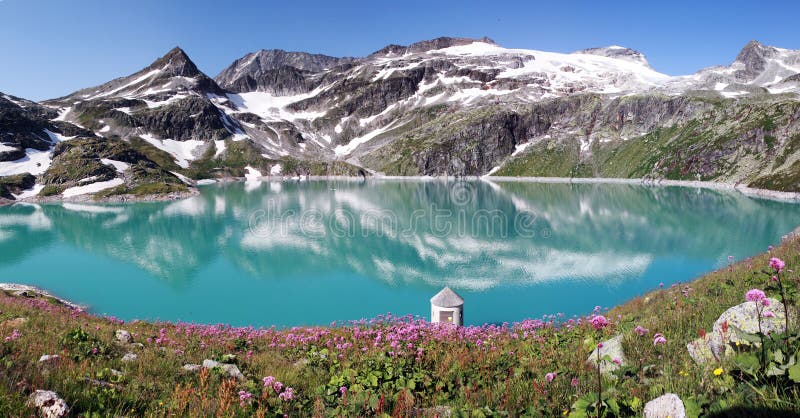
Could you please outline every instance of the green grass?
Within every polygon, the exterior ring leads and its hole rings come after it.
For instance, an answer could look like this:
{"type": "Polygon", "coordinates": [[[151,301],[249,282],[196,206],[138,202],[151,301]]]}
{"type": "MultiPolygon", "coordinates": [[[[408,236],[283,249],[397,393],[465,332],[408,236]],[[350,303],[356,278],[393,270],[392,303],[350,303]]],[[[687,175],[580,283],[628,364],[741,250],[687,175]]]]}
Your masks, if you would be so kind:
{"type": "Polygon", "coordinates": [[[62,193],[66,188],[64,185],[51,184],[49,185],[45,185],[39,193],[38,195],[44,197],[57,195],[62,193]]]}
{"type": "Polygon", "coordinates": [[[534,145],[519,158],[513,159],[493,175],[499,176],[520,176],[543,177],[581,177],[585,170],[580,168],[579,144],[577,140],[559,144],[554,141],[547,141],[534,145]]]}
{"type": "Polygon", "coordinates": [[[166,170],[177,171],[181,169],[175,162],[174,158],[167,152],[159,149],[141,138],[137,137],[134,137],[129,139],[130,146],[147,157],[147,158],[166,170]]]}

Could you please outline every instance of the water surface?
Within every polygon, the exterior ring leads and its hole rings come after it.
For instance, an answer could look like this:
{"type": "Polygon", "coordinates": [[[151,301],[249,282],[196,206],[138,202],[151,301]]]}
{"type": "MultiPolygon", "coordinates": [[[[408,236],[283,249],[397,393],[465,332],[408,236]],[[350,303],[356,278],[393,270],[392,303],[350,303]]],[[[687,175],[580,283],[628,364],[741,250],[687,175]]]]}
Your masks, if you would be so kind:
{"type": "Polygon", "coordinates": [[[800,210],[793,204],[744,197],[734,192],[678,187],[660,188],[618,184],[553,184],[474,181],[470,182],[372,180],[236,183],[201,187],[201,196],[180,201],[102,205],[74,204],[16,205],[0,209],[0,281],[37,285],[65,298],[89,306],[91,311],[127,319],[153,319],[263,326],[309,325],[374,316],[383,313],[429,315],[429,298],[445,285],[464,296],[466,323],[515,321],[559,312],[569,316],[589,312],[595,305],[612,306],[657,287],[691,279],[726,264],[729,255],[739,259],[762,251],[800,224],[800,210]]]}

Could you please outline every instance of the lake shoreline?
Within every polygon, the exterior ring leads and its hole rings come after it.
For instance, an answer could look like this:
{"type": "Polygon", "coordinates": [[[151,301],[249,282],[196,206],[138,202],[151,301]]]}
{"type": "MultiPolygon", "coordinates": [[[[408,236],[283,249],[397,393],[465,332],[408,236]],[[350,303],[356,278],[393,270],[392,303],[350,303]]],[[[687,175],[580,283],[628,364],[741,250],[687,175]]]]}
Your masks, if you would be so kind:
{"type": "MultiPolygon", "coordinates": [[[[560,177],[529,177],[483,176],[374,176],[367,177],[349,176],[264,176],[247,178],[241,177],[233,177],[218,179],[202,179],[195,182],[195,186],[242,182],[303,181],[335,180],[344,181],[363,182],[375,180],[408,181],[458,181],[519,182],[553,184],[620,184],[665,187],[673,186],[728,191],[735,191],[750,197],[789,202],[800,202],[800,192],[786,192],[767,189],[752,188],[736,184],[710,181],[668,180],[653,180],[638,178],[612,178],[592,177],[582,178],[560,177]]],[[[0,201],[0,206],[12,205],[16,203],[58,203],[62,202],[101,203],[150,202],[181,200],[199,195],[199,189],[192,187],[189,191],[171,193],[163,195],[147,195],[143,196],[127,195],[119,195],[96,199],[91,195],[81,195],[65,198],[61,196],[31,197],[14,201],[0,201]]]]}
{"type": "Polygon", "coordinates": [[[77,304],[57,296],[44,289],[34,286],[17,283],[0,283],[0,291],[6,292],[10,292],[18,296],[27,297],[29,292],[43,297],[55,299],[62,304],[74,310],[78,310],[83,311],[87,309],[87,307],[82,305],[77,304]]]}

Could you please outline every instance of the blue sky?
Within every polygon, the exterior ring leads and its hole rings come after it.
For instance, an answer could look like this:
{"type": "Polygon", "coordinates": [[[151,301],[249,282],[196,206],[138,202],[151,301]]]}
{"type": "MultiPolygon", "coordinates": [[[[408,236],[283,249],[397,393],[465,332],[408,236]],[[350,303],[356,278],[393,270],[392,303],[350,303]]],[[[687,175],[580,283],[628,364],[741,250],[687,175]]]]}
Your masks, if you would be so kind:
{"type": "Polygon", "coordinates": [[[406,44],[439,36],[491,37],[502,46],[564,52],[590,47],[617,44],[642,51],[656,70],[673,75],[688,74],[706,66],[730,63],[748,40],[757,39],[767,44],[800,50],[800,32],[797,18],[800,14],[800,1],[687,1],[651,2],[646,0],[605,2],[597,1],[423,1],[273,1],[243,0],[219,1],[136,0],[0,0],[0,92],[37,100],[55,97],[135,72],[179,44],[203,71],[212,77],[238,57],[258,49],[280,48],[342,56],[363,56],[391,43],[406,44]]]}

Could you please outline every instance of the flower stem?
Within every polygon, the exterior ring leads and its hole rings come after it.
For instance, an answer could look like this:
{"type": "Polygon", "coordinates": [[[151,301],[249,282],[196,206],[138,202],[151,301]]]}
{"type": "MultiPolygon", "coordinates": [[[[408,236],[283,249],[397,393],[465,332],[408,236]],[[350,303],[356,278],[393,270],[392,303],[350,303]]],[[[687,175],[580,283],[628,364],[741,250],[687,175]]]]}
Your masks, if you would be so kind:
{"type": "Polygon", "coordinates": [[[597,414],[597,418],[600,418],[601,416],[602,394],[601,365],[600,347],[597,347],[597,371],[598,391],[597,414]]]}
{"type": "Polygon", "coordinates": [[[759,337],[761,341],[761,361],[762,369],[766,369],[766,354],[764,340],[764,334],[761,325],[762,309],[759,305],[763,302],[757,301],[753,303],[756,305],[757,319],[758,329],[759,333],[759,337]]]}
{"type": "Polygon", "coordinates": [[[788,338],[789,319],[788,306],[786,300],[785,292],[784,288],[782,284],[781,273],[776,273],[779,289],[781,296],[781,301],[783,305],[784,311],[785,323],[784,338],[785,342],[788,338]]]}

